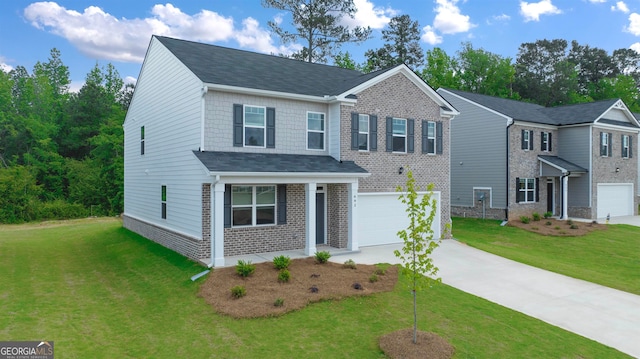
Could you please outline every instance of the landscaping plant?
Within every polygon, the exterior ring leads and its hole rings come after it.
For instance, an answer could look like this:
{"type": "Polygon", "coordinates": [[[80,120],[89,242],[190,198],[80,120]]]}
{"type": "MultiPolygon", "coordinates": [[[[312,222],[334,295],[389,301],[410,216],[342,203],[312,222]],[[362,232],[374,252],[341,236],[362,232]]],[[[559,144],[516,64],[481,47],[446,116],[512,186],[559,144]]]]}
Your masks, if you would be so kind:
{"type": "Polygon", "coordinates": [[[245,278],[252,274],[255,270],[255,266],[250,260],[246,261],[242,260],[238,260],[238,262],[236,266],[236,270],[237,274],[244,278],[245,278]]]}
{"type": "Polygon", "coordinates": [[[328,251],[321,251],[315,253],[315,257],[317,261],[318,262],[322,264],[327,262],[331,255],[328,251]]]}
{"type": "Polygon", "coordinates": [[[284,255],[280,255],[273,258],[273,263],[275,268],[279,270],[286,269],[287,269],[290,264],[291,260],[290,257],[284,255]]]}

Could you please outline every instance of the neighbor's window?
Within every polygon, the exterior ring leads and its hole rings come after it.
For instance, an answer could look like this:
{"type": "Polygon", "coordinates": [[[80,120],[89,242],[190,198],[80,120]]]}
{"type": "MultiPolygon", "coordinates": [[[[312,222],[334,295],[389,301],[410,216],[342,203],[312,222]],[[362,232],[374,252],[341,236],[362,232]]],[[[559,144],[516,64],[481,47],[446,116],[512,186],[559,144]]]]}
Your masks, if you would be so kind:
{"type": "Polygon", "coordinates": [[[427,152],[425,153],[432,154],[436,154],[436,123],[432,121],[428,121],[427,124],[427,152]]]}
{"type": "Polygon", "coordinates": [[[403,119],[393,118],[392,126],[393,146],[393,152],[399,152],[406,153],[406,146],[407,140],[406,142],[407,128],[407,120],[403,119]]]}
{"type": "Polygon", "coordinates": [[[320,150],[324,150],[325,136],[325,117],[324,113],[307,112],[307,149],[320,150]]]}
{"type": "Polygon", "coordinates": [[[523,203],[531,202],[535,202],[535,178],[520,178],[519,183],[518,202],[523,203]]]}
{"type": "Polygon", "coordinates": [[[628,135],[623,135],[622,138],[622,157],[625,158],[629,158],[631,157],[630,152],[630,136],[628,135]]]}
{"type": "Polygon", "coordinates": [[[358,115],[359,120],[358,135],[358,149],[362,151],[369,151],[369,115],[363,114],[358,115]]]}
{"type": "Polygon", "coordinates": [[[245,226],[268,225],[275,224],[276,186],[232,186],[232,222],[233,226],[245,226]]]}
{"type": "Polygon", "coordinates": [[[551,143],[552,136],[550,132],[541,132],[541,150],[544,151],[550,151],[552,150],[551,143]]]}
{"type": "Polygon", "coordinates": [[[161,218],[166,220],[167,216],[167,202],[166,204],[167,198],[167,186],[162,184],[161,189],[161,218]]]}
{"type": "Polygon", "coordinates": [[[521,149],[528,150],[533,150],[533,131],[529,130],[522,130],[521,133],[522,138],[521,139],[521,149]]]}
{"type": "Polygon", "coordinates": [[[266,108],[264,107],[251,106],[245,105],[244,108],[244,146],[265,147],[266,119],[266,108]]]}
{"type": "Polygon", "coordinates": [[[141,132],[140,136],[141,140],[140,145],[141,143],[141,155],[144,155],[145,153],[145,128],[143,125],[141,128],[141,132]]]}
{"type": "Polygon", "coordinates": [[[604,157],[610,157],[611,155],[611,134],[609,133],[601,132],[600,135],[600,155],[604,157]]]}

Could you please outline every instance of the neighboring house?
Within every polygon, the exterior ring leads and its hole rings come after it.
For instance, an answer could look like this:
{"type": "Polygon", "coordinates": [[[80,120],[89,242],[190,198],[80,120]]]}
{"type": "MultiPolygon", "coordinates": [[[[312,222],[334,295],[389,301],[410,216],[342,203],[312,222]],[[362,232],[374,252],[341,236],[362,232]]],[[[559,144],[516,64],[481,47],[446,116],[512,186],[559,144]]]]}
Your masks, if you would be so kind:
{"type": "Polygon", "coordinates": [[[271,251],[302,250],[312,256],[320,245],[356,250],[361,246],[399,242],[396,232],[406,226],[408,221],[395,188],[406,183],[406,168],[413,170],[419,186],[435,183],[434,193],[438,202],[434,232],[439,238],[449,220],[449,121],[458,112],[405,65],[369,74],[351,70],[158,36],[151,39],[125,122],[125,195],[124,226],[129,229],[195,260],[218,266],[225,265],[225,257],[271,251]]]}
{"type": "Polygon", "coordinates": [[[501,219],[517,219],[521,216],[549,212],[562,218],[572,217],[596,220],[612,216],[637,215],[638,160],[637,151],[639,122],[620,99],[547,108],[539,105],[449,89],[438,89],[439,93],[461,113],[451,124],[451,153],[451,196],[452,216],[483,217],[501,219]]]}

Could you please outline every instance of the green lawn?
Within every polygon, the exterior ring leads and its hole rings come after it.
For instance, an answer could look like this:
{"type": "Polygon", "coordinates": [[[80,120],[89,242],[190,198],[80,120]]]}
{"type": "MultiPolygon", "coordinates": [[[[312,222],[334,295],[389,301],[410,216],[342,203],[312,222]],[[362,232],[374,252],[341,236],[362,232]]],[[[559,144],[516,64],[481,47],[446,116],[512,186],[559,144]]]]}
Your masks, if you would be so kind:
{"type": "MultiPolygon", "coordinates": [[[[218,315],[197,294],[202,280],[191,282],[189,278],[203,268],[168,250],[122,228],[119,221],[110,219],[72,221],[55,226],[0,226],[0,340],[51,340],[55,342],[56,358],[176,358],[185,357],[206,358],[384,358],[377,346],[377,337],[394,330],[410,327],[412,323],[411,297],[404,281],[393,292],[335,302],[323,302],[277,318],[238,320],[218,315]]],[[[622,358],[628,356],[597,343],[444,285],[419,293],[419,329],[437,332],[455,346],[458,358],[622,358]]]]}
{"type": "Polygon", "coordinates": [[[578,237],[563,237],[543,236],[510,226],[500,227],[500,221],[463,218],[453,218],[453,236],[457,239],[479,249],[507,258],[572,277],[573,277],[640,295],[640,228],[628,225],[609,225],[606,230],[593,232],[587,235],[578,237]]]}

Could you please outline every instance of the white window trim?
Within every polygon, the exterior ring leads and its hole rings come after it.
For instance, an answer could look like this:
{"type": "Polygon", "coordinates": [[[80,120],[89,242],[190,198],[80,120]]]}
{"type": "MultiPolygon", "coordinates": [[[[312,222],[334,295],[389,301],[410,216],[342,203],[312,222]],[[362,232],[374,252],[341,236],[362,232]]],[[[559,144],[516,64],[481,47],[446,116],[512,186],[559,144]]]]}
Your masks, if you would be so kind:
{"type": "Polygon", "coordinates": [[[518,203],[536,203],[536,182],[535,178],[520,178],[521,183],[523,180],[525,184],[525,188],[523,189],[519,187],[518,189],[519,191],[524,193],[524,198],[518,203]],[[532,194],[533,200],[529,201],[527,195],[530,191],[532,194]],[[529,180],[533,180],[532,183],[533,188],[528,188],[528,186],[529,180]]]}
{"type": "Polygon", "coordinates": [[[550,135],[550,132],[547,132],[543,131],[542,134],[544,148],[540,149],[545,152],[549,152],[550,143],[549,139],[550,135]]]}
{"type": "Polygon", "coordinates": [[[358,114],[358,122],[359,120],[358,127],[358,135],[362,135],[363,134],[367,136],[367,148],[365,149],[360,149],[359,146],[359,140],[358,143],[358,150],[361,152],[369,152],[370,148],[370,137],[371,139],[370,132],[370,116],[367,114],[358,114]],[[361,130],[360,121],[361,117],[366,117],[368,131],[365,131],[367,132],[361,130]]]}
{"type": "Polygon", "coordinates": [[[399,118],[392,118],[392,153],[401,153],[406,154],[407,152],[407,129],[408,123],[407,119],[399,118]],[[404,121],[405,125],[405,128],[404,135],[397,135],[393,133],[393,121],[395,121],[396,120],[400,120],[404,121]],[[401,137],[405,139],[404,144],[404,150],[402,151],[397,151],[393,150],[393,139],[396,137],[401,137]]]}
{"type": "Polygon", "coordinates": [[[609,150],[609,134],[605,132],[604,132],[602,136],[601,137],[601,148],[604,148],[604,154],[600,155],[603,157],[610,157],[608,156],[609,150]]]}
{"type": "Polygon", "coordinates": [[[326,133],[327,133],[326,128],[327,123],[326,118],[326,114],[322,112],[308,111],[306,113],[306,123],[307,127],[306,138],[306,149],[313,151],[326,151],[326,142],[327,138],[326,133]],[[323,122],[323,126],[324,130],[320,131],[321,130],[309,130],[309,114],[319,114],[323,116],[322,120],[323,122]],[[323,133],[323,138],[322,149],[309,148],[309,132],[316,133],[323,133]]]}
{"type": "Polygon", "coordinates": [[[278,202],[277,186],[269,184],[259,185],[232,185],[231,192],[232,193],[231,200],[231,227],[234,228],[265,227],[277,225],[277,200],[278,202]],[[271,207],[271,204],[263,204],[257,205],[256,200],[257,192],[256,187],[274,187],[274,201],[273,205],[274,209],[274,223],[266,224],[257,224],[257,208],[262,207],[271,207]],[[251,205],[233,205],[233,187],[252,187],[252,201],[251,205]],[[247,208],[251,206],[252,214],[252,224],[248,225],[233,225],[233,210],[236,208],[247,208]]]}
{"type": "Polygon", "coordinates": [[[432,140],[433,140],[433,143],[432,152],[429,152],[428,147],[427,145],[427,154],[431,155],[435,155],[436,153],[436,148],[437,144],[436,137],[437,139],[436,128],[436,122],[434,121],[427,121],[427,141],[432,140]],[[429,136],[429,129],[432,125],[433,127],[433,137],[429,136]]]}
{"type": "Polygon", "coordinates": [[[626,159],[630,158],[630,149],[629,151],[630,136],[628,135],[623,135],[622,147],[623,149],[626,153],[627,154],[621,157],[626,159]],[[625,143],[626,141],[626,145],[625,143]]]}
{"type": "Polygon", "coordinates": [[[523,136],[524,136],[523,142],[526,144],[524,151],[529,151],[531,147],[532,135],[532,131],[528,130],[524,130],[523,136]]]}
{"type": "Polygon", "coordinates": [[[243,105],[243,147],[262,148],[266,148],[267,136],[266,130],[267,126],[267,111],[266,106],[243,105]],[[262,108],[264,111],[264,126],[246,125],[246,110],[248,107],[255,108],[262,108]],[[246,144],[246,128],[263,128],[263,146],[250,145],[246,144]]]}

